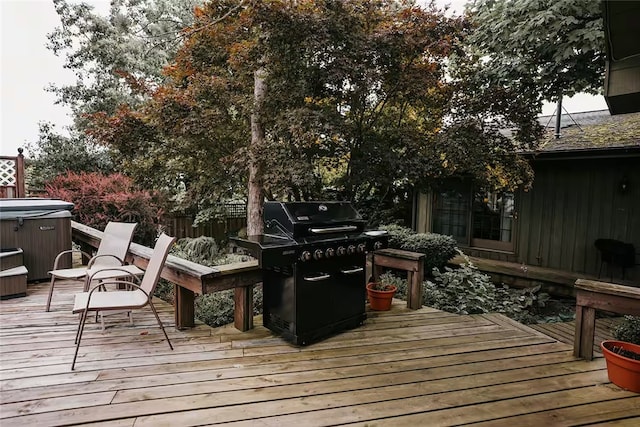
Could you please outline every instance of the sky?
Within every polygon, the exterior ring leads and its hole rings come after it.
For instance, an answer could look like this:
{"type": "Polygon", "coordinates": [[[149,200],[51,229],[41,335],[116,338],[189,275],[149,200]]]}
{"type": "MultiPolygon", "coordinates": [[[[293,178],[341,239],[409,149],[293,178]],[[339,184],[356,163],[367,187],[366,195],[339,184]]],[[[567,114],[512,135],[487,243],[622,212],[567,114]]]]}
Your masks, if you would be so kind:
{"type": "MultiPolygon", "coordinates": [[[[60,22],[53,6],[52,0],[0,0],[0,93],[1,97],[0,110],[0,155],[16,156],[18,147],[25,147],[27,142],[34,142],[38,139],[38,122],[51,122],[60,133],[65,134],[64,129],[71,124],[70,110],[66,107],[55,104],[55,95],[45,90],[52,82],[58,85],[74,82],[74,76],[72,72],[63,68],[64,60],[57,57],[46,48],[47,36],[60,22]]],[[[579,95],[571,99],[563,99],[563,106],[569,113],[606,109],[606,104],[602,96],[579,95]]],[[[462,11],[466,0],[436,0],[439,6],[450,4],[452,14],[462,11]]],[[[108,10],[109,0],[87,0],[105,15],[108,10]]],[[[546,115],[553,114],[556,105],[548,104],[543,107],[542,113],[546,115]]]]}

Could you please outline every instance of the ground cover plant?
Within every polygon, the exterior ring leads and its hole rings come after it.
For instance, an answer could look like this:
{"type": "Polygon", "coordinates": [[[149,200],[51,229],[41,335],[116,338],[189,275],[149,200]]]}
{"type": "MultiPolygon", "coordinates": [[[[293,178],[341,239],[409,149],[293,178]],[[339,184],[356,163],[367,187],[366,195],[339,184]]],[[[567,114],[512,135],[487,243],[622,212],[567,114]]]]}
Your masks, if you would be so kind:
{"type": "MultiPolygon", "coordinates": [[[[501,313],[513,319],[523,323],[537,323],[547,315],[545,308],[549,300],[549,295],[540,291],[540,287],[521,289],[510,288],[505,285],[497,285],[492,282],[489,276],[481,272],[477,268],[462,252],[457,251],[465,258],[465,262],[458,268],[445,267],[441,269],[435,268],[431,271],[433,278],[423,281],[423,305],[452,313],[463,314],[501,313]]],[[[396,296],[402,299],[406,299],[407,291],[407,281],[388,273],[384,273],[384,280],[399,287],[396,296]]]]}

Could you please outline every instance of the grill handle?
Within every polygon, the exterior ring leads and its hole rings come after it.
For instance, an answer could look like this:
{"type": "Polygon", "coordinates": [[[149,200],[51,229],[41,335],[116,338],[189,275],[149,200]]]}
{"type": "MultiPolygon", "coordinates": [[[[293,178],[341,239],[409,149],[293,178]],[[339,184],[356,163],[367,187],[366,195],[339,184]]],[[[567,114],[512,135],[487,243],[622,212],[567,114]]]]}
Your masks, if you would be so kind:
{"type": "Polygon", "coordinates": [[[323,273],[321,275],[313,276],[306,276],[302,278],[306,281],[312,282],[316,282],[326,280],[330,278],[332,276],[331,275],[323,273]]]}
{"type": "Polygon", "coordinates": [[[347,225],[345,226],[334,227],[318,228],[309,228],[309,232],[313,234],[324,234],[341,232],[345,232],[356,231],[358,227],[356,226],[351,225],[347,225]]]}
{"type": "Polygon", "coordinates": [[[362,267],[358,267],[360,268],[356,268],[349,270],[341,270],[341,273],[344,274],[354,274],[362,272],[365,269],[362,267]]]}

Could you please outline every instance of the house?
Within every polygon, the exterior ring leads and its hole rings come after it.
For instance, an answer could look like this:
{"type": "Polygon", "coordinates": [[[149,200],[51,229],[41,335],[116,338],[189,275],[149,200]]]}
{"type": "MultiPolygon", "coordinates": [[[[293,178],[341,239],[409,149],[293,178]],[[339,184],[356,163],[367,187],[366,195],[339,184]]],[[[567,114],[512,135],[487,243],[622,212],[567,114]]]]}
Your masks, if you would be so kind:
{"type": "Polygon", "coordinates": [[[608,280],[640,285],[640,225],[640,112],[613,116],[606,110],[562,115],[560,139],[554,137],[555,118],[541,117],[539,122],[548,128],[548,136],[537,151],[528,155],[535,173],[533,185],[529,191],[491,193],[477,191],[465,180],[452,181],[444,188],[433,188],[417,195],[414,229],[419,232],[435,232],[454,236],[466,254],[487,259],[522,270],[521,276],[537,268],[551,276],[560,274],[567,285],[573,284],[576,277],[602,277],[608,280]],[[602,254],[595,246],[596,239],[614,239],[633,245],[633,265],[625,268],[624,277],[620,265],[601,264],[602,254]]]}

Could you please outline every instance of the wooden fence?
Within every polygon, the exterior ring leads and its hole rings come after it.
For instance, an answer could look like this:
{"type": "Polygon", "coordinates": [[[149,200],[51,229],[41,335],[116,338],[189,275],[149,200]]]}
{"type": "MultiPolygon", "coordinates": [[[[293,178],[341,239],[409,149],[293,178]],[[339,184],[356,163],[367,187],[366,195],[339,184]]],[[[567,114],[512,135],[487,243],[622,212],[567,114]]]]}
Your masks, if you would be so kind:
{"type": "Polygon", "coordinates": [[[18,148],[18,156],[0,156],[0,198],[25,198],[24,166],[24,158],[22,148],[18,148]]]}
{"type": "Polygon", "coordinates": [[[167,234],[174,236],[179,239],[187,237],[193,238],[203,236],[212,237],[218,242],[225,240],[231,235],[235,235],[238,231],[246,226],[246,208],[244,204],[234,203],[228,203],[218,206],[221,213],[219,218],[213,219],[205,223],[201,223],[196,226],[193,225],[194,221],[192,217],[187,215],[168,217],[163,220],[167,234]]]}

